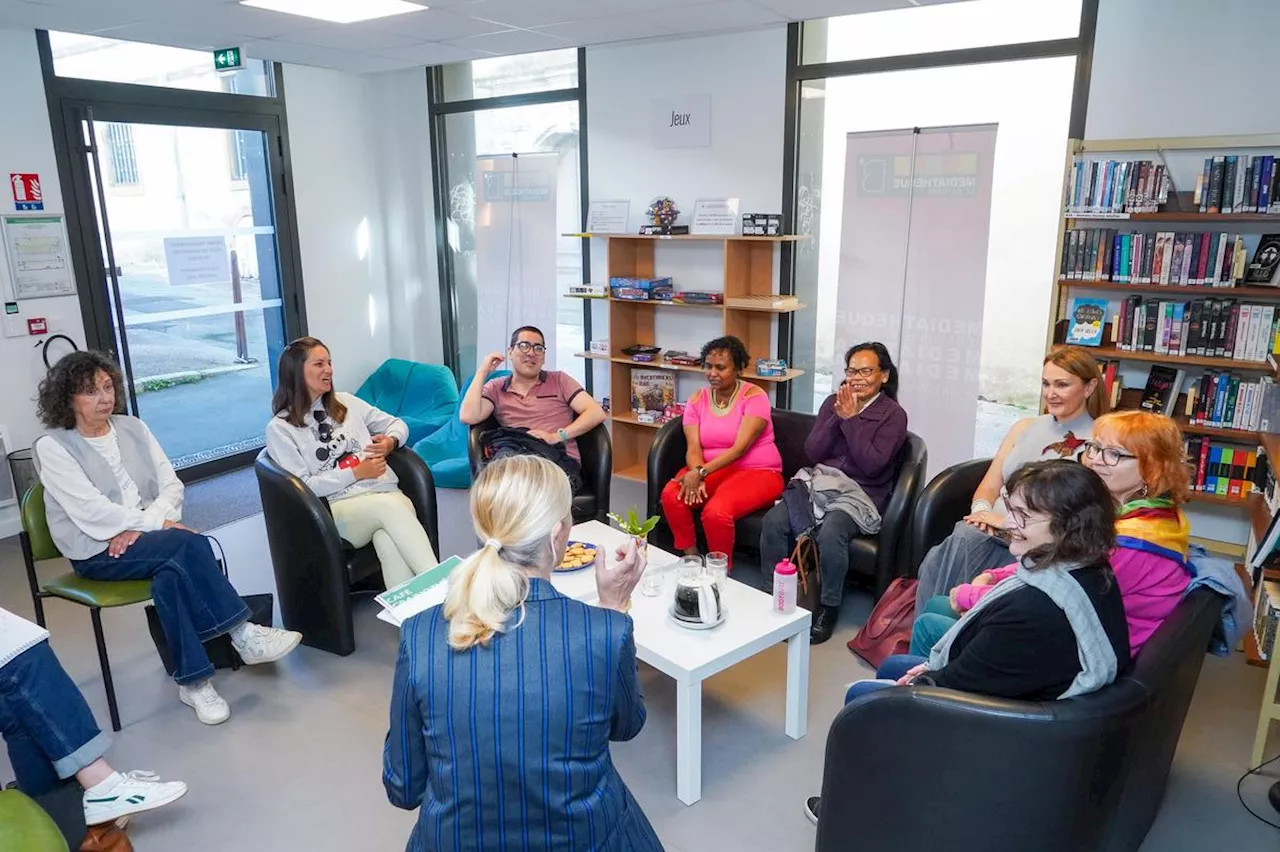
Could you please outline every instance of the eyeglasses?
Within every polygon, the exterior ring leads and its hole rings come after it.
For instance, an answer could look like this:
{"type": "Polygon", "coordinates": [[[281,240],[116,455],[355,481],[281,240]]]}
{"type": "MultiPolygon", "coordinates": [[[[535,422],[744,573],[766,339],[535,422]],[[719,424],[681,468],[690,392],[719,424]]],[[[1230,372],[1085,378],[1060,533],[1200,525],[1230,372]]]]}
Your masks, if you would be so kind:
{"type": "Polygon", "coordinates": [[[1015,507],[1009,506],[1008,515],[1017,529],[1021,530],[1025,530],[1028,525],[1050,521],[1048,517],[1043,517],[1032,518],[1027,511],[1019,507],[1015,507]]]}
{"type": "Polygon", "coordinates": [[[513,347],[522,353],[527,353],[532,352],[538,355],[543,355],[546,350],[546,346],[542,344],[537,344],[526,341],[518,341],[513,347]]]}
{"type": "Polygon", "coordinates": [[[1096,458],[1100,457],[1104,465],[1112,467],[1118,465],[1122,460],[1138,458],[1137,456],[1113,447],[1105,447],[1093,441],[1086,441],[1083,446],[1084,455],[1096,458]]]}
{"type": "Polygon", "coordinates": [[[869,378],[875,373],[879,371],[879,367],[865,367],[863,368],[846,368],[844,372],[845,376],[851,378],[855,377],[862,378],[869,378]]]}

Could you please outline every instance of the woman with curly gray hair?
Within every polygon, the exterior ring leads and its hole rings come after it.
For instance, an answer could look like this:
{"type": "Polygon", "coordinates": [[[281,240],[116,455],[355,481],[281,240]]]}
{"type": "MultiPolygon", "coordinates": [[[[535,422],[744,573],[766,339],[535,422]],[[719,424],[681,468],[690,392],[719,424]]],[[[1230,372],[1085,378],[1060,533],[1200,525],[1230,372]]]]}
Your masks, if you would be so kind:
{"type": "Polygon", "coordinates": [[[119,368],[109,356],[98,352],[74,352],[55,363],[41,383],[38,394],[38,415],[48,431],[33,444],[51,536],[78,576],[92,580],[151,580],[155,606],[176,665],[170,674],[178,685],[179,700],[193,708],[202,724],[217,724],[229,718],[229,707],[212,686],[213,669],[202,643],[225,633],[247,664],[271,663],[294,650],[301,634],[250,624],[248,609],[224,576],[206,539],[180,522],[184,488],[156,439],[141,420],[124,414],[124,386],[119,368]]]}

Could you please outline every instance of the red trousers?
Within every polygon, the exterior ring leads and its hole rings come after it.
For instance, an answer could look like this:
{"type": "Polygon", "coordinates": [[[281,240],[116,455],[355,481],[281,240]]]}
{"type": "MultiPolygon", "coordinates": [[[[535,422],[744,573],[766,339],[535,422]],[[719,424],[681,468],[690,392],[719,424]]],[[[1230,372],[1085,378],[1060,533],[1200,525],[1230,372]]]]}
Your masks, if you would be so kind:
{"type": "Polygon", "coordinates": [[[687,468],[682,468],[673,481],[667,483],[661,495],[664,516],[673,533],[675,547],[680,551],[697,546],[693,512],[700,509],[702,525],[709,551],[720,551],[732,558],[735,540],[735,521],[757,510],[771,507],[782,493],[784,484],[779,472],[761,469],[741,469],[731,466],[711,473],[704,482],[708,497],[701,506],[687,506],[680,499],[679,479],[687,473],[687,468]]]}

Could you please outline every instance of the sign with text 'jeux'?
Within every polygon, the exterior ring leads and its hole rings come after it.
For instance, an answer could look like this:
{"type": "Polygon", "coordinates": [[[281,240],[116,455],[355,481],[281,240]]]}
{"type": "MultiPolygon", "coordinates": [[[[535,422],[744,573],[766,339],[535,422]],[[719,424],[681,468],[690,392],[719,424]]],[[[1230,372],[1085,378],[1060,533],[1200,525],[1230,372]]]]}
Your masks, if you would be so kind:
{"type": "Polygon", "coordinates": [[[653,99],[651,106],[651,137],[654,148],[683,148],[708,147],[711,143],[711,100],[708,94],[696,95],[685,95],[667,98],[653,99]]]}

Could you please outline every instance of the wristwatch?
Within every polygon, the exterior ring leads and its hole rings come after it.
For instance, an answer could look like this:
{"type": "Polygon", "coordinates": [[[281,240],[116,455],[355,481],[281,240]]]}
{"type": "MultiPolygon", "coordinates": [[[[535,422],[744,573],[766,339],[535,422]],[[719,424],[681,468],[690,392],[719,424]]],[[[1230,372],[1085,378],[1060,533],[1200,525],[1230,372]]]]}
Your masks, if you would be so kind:
{"type": "Polygon", "coordinates": [[[708,477],[708,473],[705,467],[701,465],[695,467],[695,471],[704,479],[708,477]]]}
{"type": "Polygon", "coordinates": [[[556,431],[559,438],[562,443],[567,443],[570,438],[568,434],[566,429],[562,428],[556,431]]]}

